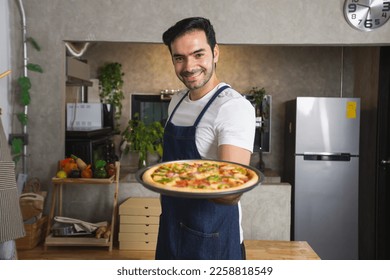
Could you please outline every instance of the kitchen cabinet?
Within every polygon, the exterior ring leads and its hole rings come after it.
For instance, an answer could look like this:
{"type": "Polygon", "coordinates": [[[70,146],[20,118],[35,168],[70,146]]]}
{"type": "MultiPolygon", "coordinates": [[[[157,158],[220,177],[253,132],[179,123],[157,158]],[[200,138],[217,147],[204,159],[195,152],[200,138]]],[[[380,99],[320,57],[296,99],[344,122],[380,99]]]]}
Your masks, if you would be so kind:
{"type": "Polygon", "coordinates": [[[92,179],[80,178],[53,178],[52,181],[53,186],[51,206],[45,241],[45,248],[48,246],[91,246],[108,247],[110,252],[112,251],[115,225],[115,221],[118,205],[117,201],[118,199],[119,185],[120,163],[115,162],[116,174],[110,178],[104,179],[90,178],[92,179]],[[96,185],[96,187],[114,187],[113,201],[112,206],[112,217],[110,222],[109,220],[109,226],[111,233],[108,238],[96,238],[95,236],[87,237],[68,236],[60,237],[56,237],[51,233],[53,221],[55,213],[62,217],[62,193],[64,185],[69,185],[73,187],[77,187],[84,184],[96,185]]]}

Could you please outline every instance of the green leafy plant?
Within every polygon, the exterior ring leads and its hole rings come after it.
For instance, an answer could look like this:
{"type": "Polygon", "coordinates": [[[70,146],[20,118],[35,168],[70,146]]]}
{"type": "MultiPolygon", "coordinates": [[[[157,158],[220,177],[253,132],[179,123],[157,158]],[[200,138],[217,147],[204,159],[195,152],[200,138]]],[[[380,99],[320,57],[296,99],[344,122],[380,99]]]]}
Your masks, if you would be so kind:
{"type": "Polygon", "coordinates": [[[18,162],[19,161],[22,154],[23,142],[24,141],[20,138],[15,138],[12,140],[11,147],[11,153],[13,157],[14,162],[18,162]]]}
{"type": "MultiPolygon", "coordinates": [[[[30,78],[26,75],[22,75],[24,76],[19,77],[17,81],[19,88],[20,92],[19,103],[23,106],[28,106],[31,101],[30,90],[32,86],[30,78]]],[[[25,144],[22,139],[27,139],[27,137],[23,137],[26,135],[22,135],[22,137],[14,137],[11,142],[11,151],[14,161],[18,162],[22,153],[22,148],[25,144]]],[[[23,127],[28,126],[28,116],[24,111],[16,114],[19,121],[23,127]]],[[[42,68],[39,64],[28,63],[25,68],[30,71],[40,73],[44,73],[42,68]]],[[[37,51],[42,50],[34,38],[29,37],[25,40],[37,51]]],[[[27,58],[24,59],[28,60],[27,58]]]]}
{"type": "Polygon", "coordinates": [[[262,88],[257,87],[253,87],[249,92],[249,94],[252,98],[251,101],[255,103],[256,109],[256,116],[262,116],[262,107],[264,98],[266,95],[266,91],[263,86],[262,88]]]}
{"type": "Polygon", "coordinates": [[[153,122],[147,125],[144,121],[140,120],[138,114],[136,114],[133,119],[129,120],[128,124],[124,131],[121,134],[123,138],[127,143],[127,145],[124,151],[125,154],[131,151],[135,151],[139,152],[140,158],[140,163],[146,162],[148,152],[154,154],[152,153],[157,153],[161,157],[163,152],[162,141],[164,129],[160,122],[153,122]]]}
{"type": "Polygon", "coordinates": [[[124,94],[122,88],[124,82],[122,78],[125,75],[122,71],[122,64],[115,62],[111,63],[107,63],[100,69],[98,77],[100,84],[100,91],[99,95],[102,103],[109,104],[114,108],[114,117],[115,123],[114,128],[115,132],[120,132],[120,120],[122,112],[122,101],[124,98],[124,94]]]}

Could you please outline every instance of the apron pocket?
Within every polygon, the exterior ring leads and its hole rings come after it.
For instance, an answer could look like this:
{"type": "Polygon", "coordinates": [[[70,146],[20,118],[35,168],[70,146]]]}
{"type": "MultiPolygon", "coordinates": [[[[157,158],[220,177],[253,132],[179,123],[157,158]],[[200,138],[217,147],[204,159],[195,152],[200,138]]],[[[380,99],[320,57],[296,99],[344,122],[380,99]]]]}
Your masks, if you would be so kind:
{"type": "Polygon", "coordinates": [[[178,246],[178,259],[191,260],[215,260],[220,259],[220,240],[218,232],[214,233],[204,233],[190,228],[182,223],[180,223],[179,248],[178,246]]]}

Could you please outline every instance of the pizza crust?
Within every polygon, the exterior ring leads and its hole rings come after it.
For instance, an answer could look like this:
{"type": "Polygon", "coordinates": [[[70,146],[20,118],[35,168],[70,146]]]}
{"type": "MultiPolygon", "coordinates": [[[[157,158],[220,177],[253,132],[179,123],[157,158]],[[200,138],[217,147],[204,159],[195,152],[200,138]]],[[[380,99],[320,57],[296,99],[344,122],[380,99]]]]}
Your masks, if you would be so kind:
{"type": "Polygon", "coordinates": [[[257,173],[251,169],[239,164],[231,162],[222,161],[200,160],[184,160],[180,161],[174,161],[161,163],[153,166],[145,171],[142,176],[142,181],[146,184],[155,188],[171,192],[202,194],[205,193],[216,194],[221,193],[240,192],[240,191],[253,186],[260,181],[257,173]],[[173,163],[190,163],[188,164],[197,163],[226,164],[246,169],[248,174],[249,180],[243,184],[239,186],[222,189],[199,189],[188,187],[182,187],[170,186],[157,182],[152,179],[152,174],[159,168],[164,165],[173,163]]]}

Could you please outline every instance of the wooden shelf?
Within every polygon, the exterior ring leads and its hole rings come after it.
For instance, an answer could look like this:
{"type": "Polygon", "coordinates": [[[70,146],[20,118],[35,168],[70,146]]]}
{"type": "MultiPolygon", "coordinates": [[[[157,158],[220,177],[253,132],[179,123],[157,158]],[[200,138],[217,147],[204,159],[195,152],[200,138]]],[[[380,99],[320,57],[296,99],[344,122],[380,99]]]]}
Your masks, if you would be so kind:
{"type": "Polygon", "coordinates": [[[53,177],[52,179],[52,183],[57,184],[103,184],[111,184],[117,181],[114,174],[112,177],[108,178],[101,179],[95,178],[61,178],[53,177]]]}
{"type": "Polygon", "coordinates": [[[113,241],[115,226],[115,219],[118,207],[117,201],[119,189],[120,163],[116,161],[115,165],[116,169],[116,174],[110,178],[102,179],[92,178],[88,179],[84,178],[52,178],[53,187],[51,208],[49,216],[49,219],[46,231],[45,248],[48,246],[92,246],[109,247],[109,251],[111,251],[113,246],[113,241]],[[113,208],[110,226],[111,234],[109,238],[81,237],[74,236],[70,237],[54,237],[51,233],[52,222],[57,208],[58,215],[62,216],[62,187],[65,185],[74,185],[91,184],[105,186],[103,185],[115,186],[115,190],[113,200],[113,208]]]}
{"type": "Polygon", "coordinates": [[[45,246],[100,246],[105,247],[109,246],[109,242],[110,242],[109,238],[98,238],[100,239],[93,237],[55,237],[50,234],[50,235],[46,237],[45,242],[45,246]]]}

